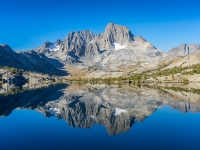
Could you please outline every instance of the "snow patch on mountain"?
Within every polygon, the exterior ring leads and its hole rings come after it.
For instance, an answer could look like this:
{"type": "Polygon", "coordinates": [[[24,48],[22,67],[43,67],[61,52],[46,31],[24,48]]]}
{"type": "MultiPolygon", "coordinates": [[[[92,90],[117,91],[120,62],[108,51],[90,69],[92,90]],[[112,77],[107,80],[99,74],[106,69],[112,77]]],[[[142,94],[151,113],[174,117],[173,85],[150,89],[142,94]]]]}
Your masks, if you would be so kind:
{"type": "Polygon", "coordinates": [[[121,45],[117,43],[112,44],[114,45],[115,50],[118,50],[126,48],[126,46],[125,45],[121,45]]]}
{"type": "Polygon", "coordinates": [[[55,44],[51,44],[49,50],[52,51],[58,51],[59,49],[59,45],[58,45],[54,43],[55,44]]]}

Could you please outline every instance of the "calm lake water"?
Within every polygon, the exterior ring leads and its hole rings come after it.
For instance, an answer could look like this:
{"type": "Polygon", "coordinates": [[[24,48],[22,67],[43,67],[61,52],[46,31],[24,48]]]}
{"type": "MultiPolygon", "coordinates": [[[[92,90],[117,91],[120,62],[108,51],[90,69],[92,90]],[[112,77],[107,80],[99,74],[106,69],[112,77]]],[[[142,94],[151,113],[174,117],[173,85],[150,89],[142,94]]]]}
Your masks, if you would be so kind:
{"type": "Polygon", "coordinates": [[[156,149],[160,150],[167,149],[183,149],[200,150],[200,95],[200,91],[190,87],[158,86],[124,86],[120,87],[116,86],[100,85],[60,85],[62,84],[40,89],[30,90],[25,90],[22,92],[11,91],[0,95],[0,150],[11,150],[15,149],[24,150],[40,150],[84,149],[98,149],[102,150],[109,149],[124,149],[128,150],[135,149],[156,149]]]}

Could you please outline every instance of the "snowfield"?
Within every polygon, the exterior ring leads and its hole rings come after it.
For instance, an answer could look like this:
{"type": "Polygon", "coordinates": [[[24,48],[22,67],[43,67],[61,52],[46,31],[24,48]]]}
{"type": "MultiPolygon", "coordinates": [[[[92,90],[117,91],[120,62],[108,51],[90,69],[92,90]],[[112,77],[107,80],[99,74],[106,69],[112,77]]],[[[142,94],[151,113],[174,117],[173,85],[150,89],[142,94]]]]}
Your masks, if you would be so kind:
{"type": "Polygon", "coordinates": [[[55,44],[54,44],[50,45],[50,46],[49,50],[52,51],[58,51],[59,49],[59,45],[55,44]]]}
{"type": "Polygon", "coordinates": [[[118,50],[126,48],[125,44],[124,46],[123,46],[117,43],[114,43],[114,46],[115,50],[118,50]]]}

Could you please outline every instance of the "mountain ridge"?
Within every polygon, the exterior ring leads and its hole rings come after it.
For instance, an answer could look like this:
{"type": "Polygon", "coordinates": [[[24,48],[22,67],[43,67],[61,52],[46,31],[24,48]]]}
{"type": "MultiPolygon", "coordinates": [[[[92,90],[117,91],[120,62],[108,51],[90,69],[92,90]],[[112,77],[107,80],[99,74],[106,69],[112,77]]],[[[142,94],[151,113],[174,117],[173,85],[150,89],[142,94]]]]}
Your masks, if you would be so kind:
{"type": "Polygon", "coordinates": [[[38,72],[45,73],[52,75],[67,75],[67,73],[56,68],[56,67],[49,63],[45,60],[46,56],[45,55],[40,53],[40,54],[32,50],[26,51],[20,51],[16,52],[11,49],[11,47],[5,44],[0,44],[0,66],[14,67],[15,68],[21,69],[38,72]]]}
{"type": "Polygon", "coordinates": [[[182,44],[177,47],[172,48],[167,52],[169,55],[178,56],[186,56],[186,55],[194,53],[200,50],[200,44],[188,44],[190,45],[183,43],[185,44],[182,44]]]}
{"type": "MultiPolygon", "coordinates": [[[[40,63],[46,64],[48,69],[52,69],[52,72],[57,73],[53,70],[64,70],[68,71],[71,76],[89,78],[93,77],[97,78],[114,77],[125,76],[130,73],[141,73],[141,72],[154,69],[161,65],[165,63],[173,62],[173,58],[174,59],[185,56],[196,52],[200,50],[200,44],[182,44],[179,46],[171,49],[167,52],[157,49],[154,45],[147,41],[141,36],[135,36],[127,27],[120,25],[112,23],[108,23],[103,33],[95,34],[92,31],[88,30],[79,31],[75,32],[71,32],[62,40],[58,39],[54,42],[46,41],[43,45],[36,48],[30,51],[17,52],[17,54],[22,56],[15,61],[17,62],[14,66],[18,63],[21,64],[20,59],[24,59],[25,57],[30,57],[34,55],[44,59],[45,62],[37,58],[40,63]],[[94,70],[90,68],[96,68],[94,70]]],[[[32,59],[30,59],[31,63],[35,65],[32,59]]],[[[28,59],[26,58],[26,63],[28,63],[28,59]]],[[[12,53],[12,54],[14,58],[14,53],[12,53]]]]}
{"type": "MultiPolygon", "coordinates": [[[[53,59],[57,59],[68,68],[81,69],[86,69],[91,66],[95,66],[98,65],[98,68],[109,71],[122,72],[127,69],[127,67],[131,69],[138,65],[142,67],[147,63],[149,63],[156,59],[157,59],[166,55],[164,52],[158,49],[150,43],[145,40],[142,36],[135,36],[127,27],[119,25],[112,23],[108,23],[103,33],[95,34],[88,30],[73,32],[69,33],[64,40],[62,40],[59,46],[59,50],[55,51],[50,51],[47,53],[45,53],[46,48],[40,47],[44,50],[39,51],[43,53],[48,57],[53,59]],[[126,69],[123,69],[125,64],[126,69]]],[[[118,74],[121,75],[121,73],[118,74]]]]}

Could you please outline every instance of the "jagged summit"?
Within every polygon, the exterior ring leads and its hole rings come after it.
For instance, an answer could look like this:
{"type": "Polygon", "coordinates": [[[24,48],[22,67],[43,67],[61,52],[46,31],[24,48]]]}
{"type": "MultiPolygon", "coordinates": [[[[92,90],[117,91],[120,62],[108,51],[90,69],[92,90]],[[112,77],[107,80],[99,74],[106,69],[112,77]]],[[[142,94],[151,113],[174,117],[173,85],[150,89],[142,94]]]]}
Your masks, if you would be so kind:
{"type": "MultiPolygon", "coordinates": [[[[72,75],[80,77],[90,78],[97,77],[99,78],[124,76],[128,74],[140,73],[146,71],[150,69],[154,69],[165,62],[173,62],[174,57],[179,56],[183,56],[194,53],[200,49],[200,44],[182,44],[179,46],[170,50],[166,53],[158,49],[153,45],[147,41],[141,36],[135,36],[127,27],[120,25],[112,23],[108,23],[103,33],[95,34],[89,30],[78,31],[76,32],[71,32],[62,40],[58,39],[54,42],[46,41],[43,45],[38,47],[33,50],[37,53],[30,51],[14,53],[8,45],[4,44],[0,44],[0,59],[1,57],[0,65],[4,65],[16,67],[21,68],[25,68],[31,70],[37,70],[41,71],[42,69],[46,72],[58,72],[55,68],[66,71],[66,70],[72,75]],[[38,67],[33,68],[34,64],[38,67]],[[85,72],[81,75],[80,72],[85,72]],[[42,61],[43,58],[46,61],[42,61]],[[51,68],[51,71],[48,70],[51,68]],[[1,56],[5,55],[5,57],[1,56]],[[11,60],[11,56],[13,56],[11,60]]],[[[197,57],[196,62],[199,62],[197,57]]]]}
{"type": "Polygon", "coordinates": [[[52,42],[47,41],[41,46],[36,48],[35,51],[41,53],[46,54],[60,50],[59,49],[59,47],[62,41],[63,40],[57,39],[56,42],[52,43],[52,42]]]}
{"type": "Polygon", "coordinates": [[[150,62],[163,56],[164,52],[155,48],[152,44],[146,41],[143,37],[139,36],[135,36],[127,27],[112,23],[108,23],[103,33],[95,34],[89,30],[79,31],[75,32],[71,32],[67,35],[65,39],[61,41],[53,43],[49,42],[46,43],[42,46],[36,49],[37,52],[44,53],[48,57],[59,60],[63,65],[72,67],[77,69],[86,68],[90,67],[95,65],[95,68],[100,68],[105,71],[123,71],[132,69],[135,66],[142,67],[146,64],[150,63],[150,62]]]}
{"type": "Polygon", "coordinates": [[[95,37],[95,33],[94,35],[91,31],[87,30],[83,30],[85,31],[71,32],[69,33],[67,37],[62,41],[64,42],[61,42],[60,47],[61,48],[59,48],[61,52],[71,52],[77,55],[79,55],[81,50],[85,48],[83,47],[88,43],[92,41],[95,37]]]}
{"type": "MultiPolygon", "coordinates": [[[[49,63],[58,69],[63,70],[67,70],[72,76],[77,74],[80,78],[80,69],[85,71],[82,77],[92,78],[95,77],[117,77],[125,75],[128,73],[139,73],[146,70],[156,68],[160,64],[166,61],[169,62],[176,56],[184,56],[195,52],[200,50],[200,44],[182,44],[179,46],[170,50],[166,53],[158,49],[153,45],[145,40],[142,36],[135,36],[127,27],[112,23],[108,23],[103,33],[95,34],[89,30],[80,31],[74,32],[69,33],[63,41],[59,39],[54,42],[47,41],[41,46],[36,48],[35,50],[37,53],[22,52],[22,53],[15,54],[10,47],[4,44],[0,44],[0,50],[5,50],[0,53],[9,53],[13,55],[21,55],[19,59],[15,60],[16,64],[12,63],[14,66],[18,65],[18,67],[22,64],[20,59],[25,58],[24,56],[26,55],[26,64],[29,63],[27,58],[31,57],[33,58],[37,58],[37,65],[40,65],[39,61],[50,67],[49,63]],[[41,58],[45,58],[45,63],[38,58],[37,55],[41,58]],[[77,71],[79,73],[73,73],[77,71]]],[[[1,62],[1,64],[5,64],[6,60],[1,62]]],[[[30,69],[28,66],[26,68],[30,69]]]]}
{"type": "MultiPolygon", "coordinates": [[[[66,69],[63,67],[69,68],[82,69],[86,69],[89,67],[99,68],[97,70],[103,71],[101,76],[105,76],[105,72],[113,71],[117,71],[116,76],[122,75],[121,71],[122,72],[130,71],[135,68],[135,66],[142,68],[147,64],[163,56],[164,52],[155,48],[152,44],[146,41],[143,37],[139,36],[135,36],[127,27],[120,25],[112,23],[108,23],[103,33],[95,34],[89,30],[78,31],[76,32],[71,32],[67,35],[65,39],[61,40],[59,39],[54,42],[47,41],[41,46],[36,48],[35,50],[37,53],[44,54],[47,58],[48,63],[51,63],[59,68],[66,69]]],[[[88,76],[97,76],[92,74],[88,76]]]]}
{"type": "Polygon", "coordinates": [[[61,39],[57,39],[55,43],[58,45],[60,45],[62,41],[61,39]]]}
{"type": "Polygon", "coordinates": [[[66,53],[80,57],[91,56],[88,53],[92,52],[96,57],[101,51],[110,50],[131,49],[133,49],[133,47],[138,47],[142,44],[147,49],[155,49],[155,47],[150,43],[146,42],[146,41],[143,37],[139,36],[134,36],[131,32],[127,27],[112,23],[108,23],[103,33],[96,35],[92,32],[90,30],[86,30],[74,32],[70,32],[63,41],[59,40],[58,40],[54,43],[49,42],[49,41],[45,42],[42,46],[36,49],[37,52],[46,53],[47,53],[59,50],[60,53],[66,53]],[[56,50],[52,49],[52,45],[57,46],[56,50]]]}
{"type": "Polygon", "coordinates": [[[106,38],[112,43],[118,43],[122,45],[128,43],[126,42],[132,41],[134,40],[134,36],[131,32],[127,27],[112,23],[108,23],[108,24],[105,29],[104,34],[104,38],[106,38]]]}
{"type": "Polygon", "coordinates": [[[122,28],[125,30],[130,30],[125,26],[121,26],[123,25],[116,24],[112,22],[111,22],[107,24],[105,28],[105,30],[111,29],[114,28],[116,29],[119,28],[117,29],[122,28]]]}

